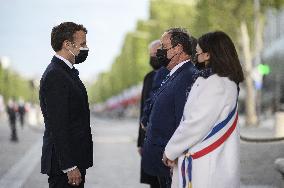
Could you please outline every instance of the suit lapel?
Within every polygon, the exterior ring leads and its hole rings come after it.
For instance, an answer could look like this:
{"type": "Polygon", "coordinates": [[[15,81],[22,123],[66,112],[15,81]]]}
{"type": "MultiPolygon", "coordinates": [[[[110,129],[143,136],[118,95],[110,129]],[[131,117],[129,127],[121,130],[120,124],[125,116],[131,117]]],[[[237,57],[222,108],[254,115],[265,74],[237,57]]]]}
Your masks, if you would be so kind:
{"type": "Polygon", "coordinates": [[[72,73],[71,69],[64,61],[60,59],[55,56],[53,56],[52,61],[54,64],[59,66],[69,74],[71,75],[72,73]]]}
{"type": "Polygon", "coordinates": [[[155,94],[155,97],[153,98],[157,99],[155,98],[160,95],[162,92],[179,74],[180,73],[187,68],[189,68],[191,62],[186,62],[185,64],[180,67],[180,68],[175,71],[173,75],[171,75],[167,82],[161,86],[155,94]]]}
{"type": "Polygon", "coordinates": [[[67,64],[63,61],[55,56],[53,56],[52,61],[54,63],[62,68],[69,74],[72,79],[76,84],[81,91],[83,92],[85,97],[87,97],[86,89],[85,88],[82,82],[79,77],[80,76],[75,75],[67,64]]]}
{"type": "Polygon", "coordinates": [[[72,78],[79,88],[83,94],[86,99],[87,97],[87,92],[85,87],[83,83],[80,79],[79,75],[76,75],[72,72],[71,71],[72,76],[71,74],[72,78]]]}

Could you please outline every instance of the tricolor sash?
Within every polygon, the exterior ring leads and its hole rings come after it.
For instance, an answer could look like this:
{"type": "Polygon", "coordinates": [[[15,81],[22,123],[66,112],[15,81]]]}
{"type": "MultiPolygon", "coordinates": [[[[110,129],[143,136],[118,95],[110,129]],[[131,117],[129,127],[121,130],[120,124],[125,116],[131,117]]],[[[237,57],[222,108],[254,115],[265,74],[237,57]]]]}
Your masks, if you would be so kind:
{"type": "Polygon", "coordinates": [[[225,142],[236,128],[238,117],[237,106],[237,102],[234,108],[229,114],[227,118],[218,124],[214,126],[210,133],[199,143],[194,146],[194,147],[189,149],[186,153],[182,162],[181,167],[181,172],[182,178],[183,188],[186,188],[187,183],[189,188],[193,187],[191,183],[192,179],[192,160],[200,158],[209,153],[213,151],[225,142]],[[186,170],[186,161],[188,165],[186,170]]]}

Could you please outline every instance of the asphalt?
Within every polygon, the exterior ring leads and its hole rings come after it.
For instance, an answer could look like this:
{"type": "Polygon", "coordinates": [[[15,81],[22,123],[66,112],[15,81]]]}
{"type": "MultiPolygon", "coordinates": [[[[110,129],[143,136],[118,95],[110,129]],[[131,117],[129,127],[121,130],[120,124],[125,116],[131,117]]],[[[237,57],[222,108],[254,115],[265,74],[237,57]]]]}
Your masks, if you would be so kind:
{"type": "MultiPolygon", "coordinates": [[[[92,125],[92,132],[94,140],[94,167],[87,170],[86,183],[85,188],[145,188],[150,186],[139,183],[140,161],[140,157],[137,152],[136,141],[138,130],[138,124],[136,119],[111,119],[92,117],[91,121],[92,125]]],[[[43,125],[33,126],[18,127],[19,142],[13,143],[9,141],[10,133],[9,127],[6,121],[0,121],[0,188],[48,188],[47,176],[40,173],[40,159],[43,129],[43,125]]],[[[241,141],[241,178],[242,188],[279,188],[283,185],[283,180],[279,172],[275,169],[274,162],[275,159],[284,156],[284,141],[270,142],[247,142],[241,141]]],[[[273,118],[265,118],[257,128],[250,127],[246,127],[242,118],[240,118],[240,131],[243,136],[253,138],[269,138],[274,136],[273,118]]]]}

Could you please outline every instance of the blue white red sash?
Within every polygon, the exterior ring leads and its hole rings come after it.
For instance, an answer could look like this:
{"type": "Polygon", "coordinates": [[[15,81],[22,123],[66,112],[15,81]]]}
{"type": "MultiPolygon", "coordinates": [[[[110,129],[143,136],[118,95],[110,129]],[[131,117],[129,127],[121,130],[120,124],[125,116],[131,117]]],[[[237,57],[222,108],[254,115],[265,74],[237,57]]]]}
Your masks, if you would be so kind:
{"type": "Polygon", "coordinates": [[[213,151],[225,142],[229,137],[235,129],[237,125],[238,116],[237,107],[237,103],[234,108],[230,113],[227,118],[218,124],[214,126],[210,133],[205,137],[202,141],[192,148],[189,149],[185,155],[181,166],[181,170],[182,178],[183,188],[186,188],[187,182],[188,180],[188,188],[192,188],[191,180],[192,182],[192,160],[197,159],[213,151]],[[186,170],[186,161],[188,165],[186,170]],[[187,178],[186,176],[187,173],[187,178]]]}

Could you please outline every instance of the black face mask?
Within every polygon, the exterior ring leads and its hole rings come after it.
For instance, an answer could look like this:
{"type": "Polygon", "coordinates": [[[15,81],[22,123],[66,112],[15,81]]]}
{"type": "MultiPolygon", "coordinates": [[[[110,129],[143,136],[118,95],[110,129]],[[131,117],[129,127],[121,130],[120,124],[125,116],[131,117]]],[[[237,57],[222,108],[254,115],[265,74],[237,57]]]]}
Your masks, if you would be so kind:
{"type": "Polygon", "coordinates": [[[195,65],[195,67],[199,70],[205,69],[206,67],[205,66],[205,62],[199,63],[198,61],[195,65]]]}
{"type": "Polygon", "coordinates": [[[81,50],[80,48],[80,53],[76,56],[75,57],[75,64],[78,64],[84,62],[87,58],[89,50],[88,48],[82,48],[81,50]]]}
{"type": "Polygon", "coordinates": [[[150,64],[154,70],[156,70],[162,67],[161,63],[159,62],[157,57],[155,56],[151,56],[150,59],[150,64]]]}
{"type": "Polygon", "coordinates": [[[156,55],[159,62],[162,66],[167,67],[170,62],[171,59],[168,59],[167,56],[167,49],[158,49],[156,55]]]}
{"type": "Polygon", "coordinates": [[[177,55],[181,53],[181,52],[176,54],[169,59],[168,57],[167,59],[167,51],[170,49],[158,49],[156,55],[159,62],[162,66],[167,67],[171,60],[177,55]]]}

